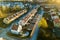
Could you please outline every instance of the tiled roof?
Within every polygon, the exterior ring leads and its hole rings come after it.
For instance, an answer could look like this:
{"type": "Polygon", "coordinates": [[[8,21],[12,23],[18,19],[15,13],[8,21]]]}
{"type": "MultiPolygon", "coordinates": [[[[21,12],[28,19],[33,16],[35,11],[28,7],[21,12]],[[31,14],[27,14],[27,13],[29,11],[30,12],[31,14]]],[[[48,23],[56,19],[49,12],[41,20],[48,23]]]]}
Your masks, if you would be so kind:
{"type": "Polygon", "coordinates": [[[54,19],[55,24],[56,23],[59,23],[60,21],[60,19],[54,19]]]}
{"type": "Polygon", "coordinates": [[[12,28],[12,30],[17,30],[18,29],[18,25],[16,25],[14,24],[12,28]]]}

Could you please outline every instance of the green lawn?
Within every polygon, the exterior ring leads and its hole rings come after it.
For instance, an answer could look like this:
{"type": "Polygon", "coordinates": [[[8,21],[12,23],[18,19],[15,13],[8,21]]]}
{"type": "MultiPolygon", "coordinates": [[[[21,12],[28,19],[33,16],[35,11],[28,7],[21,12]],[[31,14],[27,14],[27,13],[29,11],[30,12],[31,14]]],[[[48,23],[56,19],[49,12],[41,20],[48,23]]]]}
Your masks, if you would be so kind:
{"type": "Polygon", "coordinates": [[[11,24],[6,25],[8,24],[3,23],[3,18],[0,18],[0,27],[5,28],[9,26],[11,24]]]}

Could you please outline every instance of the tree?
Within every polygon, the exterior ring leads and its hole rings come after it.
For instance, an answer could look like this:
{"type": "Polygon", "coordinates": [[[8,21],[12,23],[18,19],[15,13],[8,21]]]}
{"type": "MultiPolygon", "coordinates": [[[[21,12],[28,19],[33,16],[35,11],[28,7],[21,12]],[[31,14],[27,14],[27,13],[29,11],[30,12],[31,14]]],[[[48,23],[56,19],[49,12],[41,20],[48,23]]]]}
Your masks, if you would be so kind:
{"type": "Polygon", "coordinates": [[[46,19],[43,17],[39,22],[38,26],[40,26],[44,28],[47,28],[48,26],[46,19]]]}

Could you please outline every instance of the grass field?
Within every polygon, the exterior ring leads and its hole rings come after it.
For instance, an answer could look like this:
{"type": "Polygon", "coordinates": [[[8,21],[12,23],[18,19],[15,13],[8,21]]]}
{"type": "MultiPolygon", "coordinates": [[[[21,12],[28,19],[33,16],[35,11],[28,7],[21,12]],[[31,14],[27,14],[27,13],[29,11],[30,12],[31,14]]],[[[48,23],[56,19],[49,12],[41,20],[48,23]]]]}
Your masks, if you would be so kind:
{"type": "Polygon", "coordinates": [[[0,18],[0,27],[5,28],[9,26],[11,24],[6,25],[8,24],[3,23],[3,18],[0,18]]]}

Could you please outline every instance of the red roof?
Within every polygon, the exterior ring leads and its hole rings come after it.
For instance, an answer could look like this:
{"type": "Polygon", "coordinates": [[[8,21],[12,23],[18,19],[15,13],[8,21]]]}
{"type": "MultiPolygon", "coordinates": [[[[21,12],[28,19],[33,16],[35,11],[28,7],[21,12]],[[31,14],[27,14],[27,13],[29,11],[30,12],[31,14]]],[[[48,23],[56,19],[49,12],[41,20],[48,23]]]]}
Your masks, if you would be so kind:
{"type": "Polygon", "coordinates": [[[59,23],[60,21],[60,19],[54,19],[55,24],[56,23],[59,23]]]}
{"type": "Polygon", "coordinates": [[[17,30],[18,29],[18,25],[13,24],[15,25],[12,26],[12,30],[17,30]]]}

